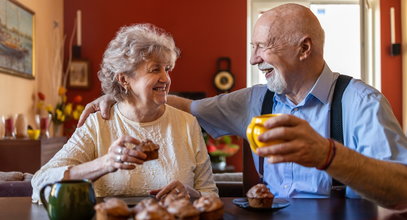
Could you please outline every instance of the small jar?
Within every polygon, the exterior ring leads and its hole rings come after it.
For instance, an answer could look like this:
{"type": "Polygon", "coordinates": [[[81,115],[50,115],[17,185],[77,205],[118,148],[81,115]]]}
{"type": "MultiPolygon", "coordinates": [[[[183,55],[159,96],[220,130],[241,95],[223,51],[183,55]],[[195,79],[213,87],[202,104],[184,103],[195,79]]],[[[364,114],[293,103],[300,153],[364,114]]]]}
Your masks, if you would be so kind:
{"type": "Polygon", "coordinates": [[[26,138],[27,136],[27,120],[24,114],[18,114],[16,118],[15,125],[16,134],[16,138],[26,138]]]}
{"type": "Polygon", "coordinates": [[[14,138],[15,136],[14,119],[13,115],[9,115],[4,119],[5,123],[5,133],[4,137],[7,138],[14,138]]]}

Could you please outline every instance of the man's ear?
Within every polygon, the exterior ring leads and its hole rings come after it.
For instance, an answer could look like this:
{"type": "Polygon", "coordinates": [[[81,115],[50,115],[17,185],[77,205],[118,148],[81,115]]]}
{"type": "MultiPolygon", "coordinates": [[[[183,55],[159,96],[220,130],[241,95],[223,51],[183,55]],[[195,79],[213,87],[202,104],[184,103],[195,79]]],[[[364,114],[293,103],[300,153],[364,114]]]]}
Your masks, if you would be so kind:
{"type": "Polygon", "coordinates": [[[300,61],[302,61],[306,59],[310,56],[311,53],[312,41],[310,37],[306,36],[300,42],[299,57],[300,61]]]}

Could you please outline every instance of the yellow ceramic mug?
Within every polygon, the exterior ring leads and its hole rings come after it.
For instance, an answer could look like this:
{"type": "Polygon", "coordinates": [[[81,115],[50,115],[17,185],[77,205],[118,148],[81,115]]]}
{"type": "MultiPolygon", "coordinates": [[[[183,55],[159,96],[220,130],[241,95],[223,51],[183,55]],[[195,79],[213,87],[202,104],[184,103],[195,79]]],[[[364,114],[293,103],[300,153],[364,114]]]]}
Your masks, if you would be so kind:
{"type": "Polygon", "coordinates": [[[267,130],[264,126],[264,124],[269,118],[274,117],[275,117],[282,114],[267,114],[258,116],[252,118],[251,122],[248,126],[246,132],[247,138],[250,144],[250,146],[253,152],[257,153],[257,148],[258,148],[275,144],[281,143],[283,141],[279,140],[272,141],[266,142],[262,142],[258,140],[258,136],[263,133],[267,130]]]}

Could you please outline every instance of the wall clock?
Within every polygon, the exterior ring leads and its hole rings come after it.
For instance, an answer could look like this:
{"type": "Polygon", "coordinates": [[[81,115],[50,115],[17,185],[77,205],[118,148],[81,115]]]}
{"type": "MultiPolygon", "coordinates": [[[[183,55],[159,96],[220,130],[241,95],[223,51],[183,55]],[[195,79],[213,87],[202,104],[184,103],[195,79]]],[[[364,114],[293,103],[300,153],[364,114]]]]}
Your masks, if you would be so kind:
{"type": "Polygon", "coordinates": [[[229,57],[219,57],[217,61],[217,67],[218,71],[215,74],[213,80],[214,87],[216,88],[218,92],[229,92],[233,87],[235,83],[235,79],[234,75],[230,72],[231,66],[231,61],[229,57]]]}

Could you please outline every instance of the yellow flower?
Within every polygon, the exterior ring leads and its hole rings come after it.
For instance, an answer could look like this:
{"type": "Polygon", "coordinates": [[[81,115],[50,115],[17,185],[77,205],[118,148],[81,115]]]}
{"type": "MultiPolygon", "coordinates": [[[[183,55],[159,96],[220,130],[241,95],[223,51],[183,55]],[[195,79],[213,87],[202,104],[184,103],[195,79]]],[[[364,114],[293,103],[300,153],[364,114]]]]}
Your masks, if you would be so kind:
{"type": "Polygon", "coordinates": [[[65,115],[71,115],[72,111],[72,103],[68,103],[65,107],[64,111],[65,115]]]}
{"type": "Polygon", "coordinates": [[[81,114],[81,112],[77,110],[76,110],[74,111],[73,111],[72,115],[74,119],[74,120],[78,120],[81,114]]]}
{"type": "Polygon", "coordinates": [[[66,88],[62,87],[61,86],[58,90],[58,95],[60,96],[64,96],[65,95],[67,91],[66,88]]]}
{"type": "Polygon", "coordinates": [[[58,117],[56,117],[59,121],[64,122],[65,120],[65,116],[61,110],[60,109],[56,109],[56,116],[58,117]]]}
{"type": "Polygon", "coordinates": [[[53,106],[49,104],[49,106],[48,104],[45,108],[47,112],[53,112],[53,106]]]}
{"type": "Polygon", "coordinates": [[[80,112],[80,113],[84,110],[84,106],[82,105],[77,105],[76,108],[76,110],[80,112]]]}

